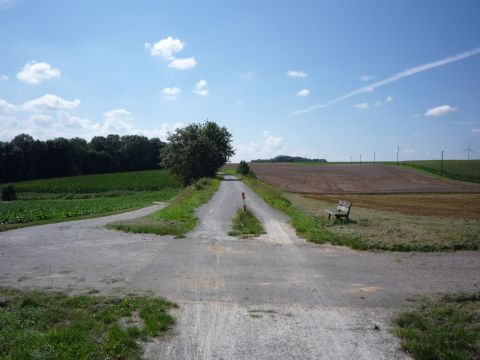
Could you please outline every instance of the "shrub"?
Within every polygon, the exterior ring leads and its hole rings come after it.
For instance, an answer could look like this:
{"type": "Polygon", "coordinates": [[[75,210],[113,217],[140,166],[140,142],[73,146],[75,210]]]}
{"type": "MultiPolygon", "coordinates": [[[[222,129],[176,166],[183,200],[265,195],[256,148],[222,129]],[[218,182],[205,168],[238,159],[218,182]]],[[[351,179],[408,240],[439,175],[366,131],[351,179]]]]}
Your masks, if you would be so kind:
{"type": "Polygon", "coordinates": [[[237,173],[245,176],[250,173],[250,169],[248,163],[242,160],[239,164],[236,170],[237,173]]]}
{"type": "Polygon", "coordinates": [[[1,197],[3,201],[12,201],[17,199],[15,187],[13,185],[9,184],[2,188],[2,192],[1,197]]]}

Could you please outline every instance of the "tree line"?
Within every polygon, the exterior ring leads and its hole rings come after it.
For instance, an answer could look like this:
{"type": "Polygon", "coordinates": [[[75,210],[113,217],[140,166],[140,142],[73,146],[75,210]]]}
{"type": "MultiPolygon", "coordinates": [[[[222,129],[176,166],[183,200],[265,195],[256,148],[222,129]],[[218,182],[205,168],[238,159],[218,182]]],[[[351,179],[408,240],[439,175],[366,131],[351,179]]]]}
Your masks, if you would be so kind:
{"type": "Polygon", "coordinates": [[[62,137],[47,141],[36,140],[28,134],[21,134],[7,142],[0,142],[0,183],[34,179],[126,171],[134,171],[158,168],[160,160],[160,152],[165,144],[158,138],[149,139],[145,136],[133,135],[121,136],[117,135],[99,136],[93,137],[90,142],[80,138],[67,139],[62,137]]]}

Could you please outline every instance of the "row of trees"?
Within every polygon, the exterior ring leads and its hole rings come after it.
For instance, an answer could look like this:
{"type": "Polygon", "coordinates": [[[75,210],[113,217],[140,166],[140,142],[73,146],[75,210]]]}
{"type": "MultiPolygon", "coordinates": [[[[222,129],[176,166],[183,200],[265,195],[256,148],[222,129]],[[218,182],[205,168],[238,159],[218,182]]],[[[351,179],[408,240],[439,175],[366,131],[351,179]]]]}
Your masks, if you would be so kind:
{"type": "Polygon", "coordinates": [[[93,137],[90,142],[80,138],[67,139],[59,138],[45,141],[35,140],[32,136],[22,133],[9,142],[0,142],[0,183],[10,182],[33,179],[125,171],[132,171],[159,168],[160,152],[165,144],[157,138],[149,139],[143,136],[133,135],[123,136],[113,135],[93,137]]]}
{"type": "Polygon", "coordinates": [[[220,127],[215,122],[207,121],[203,123],[195,123],[179,129],[169,135],[166,144],[157,138],[149,139],[143,136],[133,135],[123,136],[113,135],[93,137],[90,142],[80,138],[67,139],[61,138],[46,141],[34,140],[32,136],[25,134],[18,135],[11,142],[0,142],[0,183],[12,182],[33,179],[124,171],[133,171],[153,169],[163,167],[180,177],[186,185],[202,177],[214,177],[218,169],[227,162],[235,152],[232,146],[232,136],[225,127],[220,127]]]}

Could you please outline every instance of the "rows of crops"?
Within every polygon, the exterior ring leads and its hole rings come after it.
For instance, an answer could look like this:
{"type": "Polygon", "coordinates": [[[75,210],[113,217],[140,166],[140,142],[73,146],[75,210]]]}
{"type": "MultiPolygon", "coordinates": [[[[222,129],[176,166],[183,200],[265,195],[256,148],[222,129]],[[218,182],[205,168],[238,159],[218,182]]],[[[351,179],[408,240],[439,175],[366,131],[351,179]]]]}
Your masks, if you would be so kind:
{"type": "MultiPolygon", "coordinates": [[[[480,160],[443,160],[443,175],[448,178],[465,181],[480,183],[480,160]]],[[[423,160],[421,161],[410,161],[402,162],[402,165],[421,170],[440,175],[441,167],[441,162],[438,160],[423,160]]]]}
{"type": "Polygon", "coordinates": [[[0,231],[16,227],[40,223],[61,221],[78,218],[97,216],[148,205],[155,201],[167,201],[177,194],[181,187],[180,181],[166,171],[159,170],[131,172],[81,176],[38,180],[14,183],[17,192],[18,200],[9,202],[0,202],[0,231]]]}
{"type": "Polygon", "coordinates": [[[180,188],[181,185],[178,179],[171,175],[165,170],[152,170],[150,171],[128,172],[79,176],[58,178],[27,181],[15,183],[15,186],[18,192],[33,192],[56,193],[95,193],[117,191],[156,191],[168,188],[180,188]]]}
{"type": "Polygon", "coordinates": [[[0,203],[0,231],[9,228],[13,224],[22,224],[46,221],[57,221],[82,217],[86,217],[104,214],[142,206],[150,204],[154,201],[164,201],[168,200],[176,194],[176,190],[171,189],[157,192],[141,192],[130,194],[125,196],[109,197],[98,197],[83,199],[73,199],[69,200],[63,199],[21,200],[10,202],[4,202],[0,203]]]}

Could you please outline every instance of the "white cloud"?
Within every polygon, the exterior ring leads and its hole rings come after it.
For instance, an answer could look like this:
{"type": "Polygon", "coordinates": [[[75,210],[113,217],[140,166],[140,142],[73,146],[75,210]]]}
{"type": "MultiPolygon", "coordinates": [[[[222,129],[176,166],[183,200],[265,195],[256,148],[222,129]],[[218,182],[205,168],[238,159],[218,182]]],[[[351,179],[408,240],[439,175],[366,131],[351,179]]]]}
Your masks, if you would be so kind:
{"type": "Polygon", "coordinates": [[[9,8],[13,6],[19,0],[0,0],[0,10],[8,9],[9,8]]]}
{"type": "Polygon", "coordinates": [[[303,97],[307,97],[309,94],[309,90],[307,89],[303,89],[299,91],[298,91],[296,95],[299,96],[303,97]]]}
{"type": "Polygon", "coordinates": [[[241,106],[244,104],[243,101],[239,100],[236,102],[236,105],[241,106]]]}
{"type": "Polygon", "coordinates": [[[406,154],[412,154],[416,152],[416,149],[412,148],[409,146],[407,146],[407,147],[403,149],[403,152],[406,154]]]}
{"type": "Polygon", "coordinates": [[[164,94],[164,98],[168,100],[175,100],[177,96],[181,94],[182,90],[177,87],[167,87],[163,89],[162,92],[164,94]]]}
{"type": "Polygon", "coordinates": [[[60,70],[51,66],[50,64],[43,62],[38,63],[38,62],[33,61],[26,64],[21,71],[17,74],[17,78],[21,81],[26,82],[32,84],[38,84],[45,80],[52,79],[61,76],[60,70]]]}
{"type": "Polygon", "coordinates": [[[354,104],[353,107],[359,109],[363,109],[361,110],[367,109],[369,108],[369,104],[365,102],[364,103],[354,104]]]}
{"type": "Polygon", "coordinates": [[[208,96],[209,92],[207,88],[207,81],[206,81],[202,79],[198,81],[194,88],[194,93],[199,95],[202,96],[208,96]]]}
{"type": "Polygon", "coordinates": [[[255,141],[244,143],[235,143],[235,147],[237,151],[233,160],[237,161],[244,160],[248,160],[262,158],[270,158],[279,155],[283,150],[284,138],[272,135],[269,131],[263,131],[262,133],[264,137],[263,141],[255,141]]]}
{"type": "Polygon", "coordinates": [[[480,133],[480,128],[475,128],[470,131],[473,133],[480,133]]]}
{"type": "Polygon", "coordinates": [[[7,100],[0,99],[0,111],[4,111],[2,112],[7,113],[17,110],[17,107],[14,105],[6,101],[7,100]]]}
{"type": "Polygon", "coordinates": [[[441,106],[440,106],[428,109],[425,113],[425,116],[429,117],[434,116],[440,116],[445,115],[449,113],[453,112],[457,110],[458,109],[449,105],[443,105],[441,106]]]}
{"type": "Polygon", "coordinates": [[[354,90],[348,93],[323,103],[312,106],[305,109],[292,112],[291,115],[298,115],[310,112],[320,108],[324,108],[345,100],[356,95],[364,93],[376,88],[395,82],[399,80],[416,74],[422,72],[442,66],[455,62],[480,54],[480,48],[476,48],[465,52],[451,56],[432,62],[406,69],[389,77],[369,85],[354,90]]]}
{"type": "Polygon", "coordinates": [[[176,123],[172,124],[164,123],[157,128],[151,129],[144,129],[135,127],[132,122],[132,116],[130,112],[124,109],[114,109],[104,113],[101,121],[95,122],[88,119],[73,115],[67,111],[59,111],[47,114],[35,113],[28,117],[21,119],[17,119],[12,116],[4,116],[0,115],[0,122],[2,125],[2,132],[0,132],[0,140],[10,140],[15,136],[21,133],[27,133],[38,139],[50,139],[58,137],[64,137],[68,138],[79,137],[89,140],[94,136],[103,136],[114,133],[120,135],[143,135],[149,137],[158,137],[165,140],[169,132],[184,126],[184,123],[176,123]]]}
{"type": "Polygon", "coordinates": [[[149,43],[145,43],[145,48],[150,51],[151,56],[160,56],[167,60],[172,60],[176,59],[173,56],[174,54],[184,49],[185,43],[181,41],[181,40],[177,38],[175,39],[170,36],[164,39],[163,39],[158,42],[153,44],[149,43]]]}
{"type": "Polygon", "coordinates": [[[194,57],[189,58],[175,59],[171,61],[168,65],[168,67],[173,68],[179,70],[186,70],[194,67],[198,64],[197,63],[194,57]]]}
{"type": "Polygon", "coordinates": [[[376,101],[376,102],[372,104],[372,106],[377,107],[381,105],[382,104],[381,101],[376,101]]]}
{"type": "Polygon", "coordinates": [[[390,96],[386,96],[388,97],[385,99],[385,102],[393,102],[394,101],[394,97],[390,96]]]}
{"type": "Polygon", "coordinates": [[[1,75],[0,78],[1,80],[8,81],[9,79],[10,78],[6,75],[1,75]]]}
{"type": "Polygon", "coordinates": [[[415,132],[411,135],[415,136],[419,136],[422,134],[418,132],[415,132]]]}
{"type": "Polygon", "coordinates": [[[291,70],[287,72],[287,75],[288,77],[301,78],[307,77],[307,74],[301,70],[299,71],[298,71],[291,70]]]}
{"type": "Polygon", "coordinates": [[[246,72],[241,75],[241,78],[245,80],[251,80],[255,78],[255,74],[254,72],[249,70],[249,71],[246,72]]]}
{"type": "Polygon", "coordinates": [[[359,80],[363,81],[364,82],[368,81],[376,77],[374,76],[376,75],[361,75],[363,76],[359,76],[359,80]]]}
{"type": "Polygon", "coordinates": [[[39,98],[31,100],[27,102],[23,105],[23,109],[29,111],[36,111],[59,110],[71,110],[77,108],[81,103],[79,99],[71,101],[66,100],[62,98],[52,94],[47,94],[39,98]]]}

